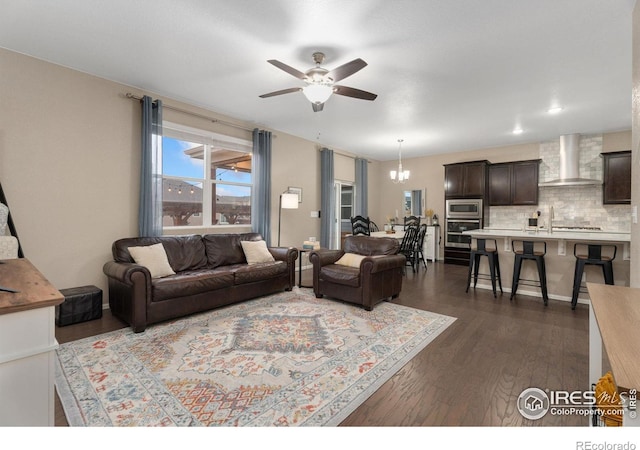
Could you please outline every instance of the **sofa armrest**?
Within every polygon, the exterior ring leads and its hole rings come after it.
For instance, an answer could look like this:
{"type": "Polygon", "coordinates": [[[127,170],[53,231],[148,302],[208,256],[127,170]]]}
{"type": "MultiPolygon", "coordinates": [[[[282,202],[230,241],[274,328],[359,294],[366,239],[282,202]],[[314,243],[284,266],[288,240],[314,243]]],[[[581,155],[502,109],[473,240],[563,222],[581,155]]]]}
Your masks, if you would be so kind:
{"type": "Polygon", "coordinates": [[[291,247],[269,247],[268,250],[273,256],[276,261],[284,261],[287,265],[289,276],[289,286],[287,290],[291,290],[295,284],[295,262],[299,255],[298,249],[291,247]]]}
{"type": "Polygon", "coordinates": [[[371,273],[377,273],[395,268],[403,268],[406,263],[406,257],[400,253],[395,255],[380,255],[368,256],[363,259],[361,263],[361,270],[371,273]]]}
{"type": "Polygon", "coordinates": [[[133,263],[122,263],[114,261],[109,261],[103,265],[103,271],[106,276],[125,284],[133,284],[132,276],[140,271],[144,277],[145,281],[148,280],[149,285],[151,281],[151,276],[149,271],[146,267],[133,263]]]}
{"type": "Polygon", "coordinates": [[[393,255],[380,255],[365,257],[361,263],[360,270],[362,293],[362,304],[365,309],[372,310],[375,304],[385,298],[398,296],[401,290],[402,286],[403,273],[406,262],[405,256],[401,254],[393,255]]]}
{"type": "Polygon", "coordinates": [[[270,253],[271,253],[275,260],[279,261],[283,261],[294,264],[298,257],[298,253],[299,253],[297,249],[292,247],[269,247],[268,249],[270,253]]]}
{"type": "Polygon", "coordinates": [[[147,267],[132,263],[122,263],[110,261],[103,265],[103,271],[108,278],[109,295],[109,306],[113,314],[129,323],[132,327],[134,332],[142,332],[147,326],[147,306],[151,301],[151,275],[147,267]]]}
{"type": "Polygon", "coordinates": [[[317,250],[314,250],[309,253],[309,260],[312,265],[312,273],[314,290],[317,296],[321,296],[316,290],[319,285],[320,279],[320,273],[323,266],[333,264],[341,258],[344,254],[343,250],[321,249],[317,250]]]}
{"type": "Polygon", "coordinates": [[[309,257],[310,262],[313,264],[314,268],[317,266],[321,267],[326,265],[333,264],[337,261],[344,255],[344,250],[339,250],[321,249],[319,250],[314,250],[310,252],[309,257]]]}

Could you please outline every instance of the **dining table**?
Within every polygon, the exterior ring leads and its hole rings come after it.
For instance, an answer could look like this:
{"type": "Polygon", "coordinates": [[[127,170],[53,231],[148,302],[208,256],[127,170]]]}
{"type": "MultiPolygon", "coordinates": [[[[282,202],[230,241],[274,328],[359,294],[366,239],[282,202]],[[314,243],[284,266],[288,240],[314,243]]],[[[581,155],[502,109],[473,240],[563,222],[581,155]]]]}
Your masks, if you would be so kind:
{"type": "Polygon", "coordinates": [[[395,238],[399,240],[402,240],[404,236],[404,230],[395,230],[395,232],[391,233],[384,231],[371,232],[370,235],[372,237],[378,237],[376,238],[386,237],[395,238]]]}

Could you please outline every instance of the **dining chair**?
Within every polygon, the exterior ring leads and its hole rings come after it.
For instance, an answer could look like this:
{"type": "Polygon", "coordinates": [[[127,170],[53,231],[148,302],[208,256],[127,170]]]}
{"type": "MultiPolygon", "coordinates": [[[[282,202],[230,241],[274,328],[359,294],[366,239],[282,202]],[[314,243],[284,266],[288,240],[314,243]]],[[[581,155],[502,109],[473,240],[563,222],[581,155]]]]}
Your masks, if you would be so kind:
{"type": "Polygon", "coordinates": [[[379,231],[379,227],[377,225],[374,221],[370,221],[369,226],[369,227],[370,232],[377,232],[379,231]]]}
{"type": "Polygon", "coordinates": [[[415,242],[415,246],[414,254],[416,267],[419,269],[420,265],[421,260],[426,270],[427,266],[423,251],[424,239],[426,234],[427,228],[427,224],[423,224],[419,226],[417,236],[415,242]]]}
{"type": "Polygon", "coordinates": [[[363,235],[370,236],[370,218],[358,215],[357,216],[351,217],[352,235],[356,236],[359,235],[363,235]]]}
{"type": "Polygon", "coordinates": [[[421,221],[420,217],[414,216],[405,216],[404,219],[404,228],[405,230],[410,226],[420,227],[420,222],[421,221]]]}
{"type": "Polygon", "coordinates": [[[399,253],[404,255],[406,259],[405,268],[405,275],[406,273],[406,266],[409,265],[411,266],[414,273],[416,272],[415,248],[417,235],[418,233],[418,228],[414,226],[410,226],[404,230],[404,234],[400,247],[399,253]]]}

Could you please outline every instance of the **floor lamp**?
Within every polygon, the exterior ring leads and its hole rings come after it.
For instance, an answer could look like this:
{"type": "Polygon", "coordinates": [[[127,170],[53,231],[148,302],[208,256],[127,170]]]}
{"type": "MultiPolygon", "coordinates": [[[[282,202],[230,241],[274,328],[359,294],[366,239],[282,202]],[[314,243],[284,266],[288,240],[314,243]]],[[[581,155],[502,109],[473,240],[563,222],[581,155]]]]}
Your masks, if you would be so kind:
{"type": "Polygon", "coordinates": [[[278,248],[280,245],[281,225],[281,221],[282,209],[298,209],[298,194],[289,192],[285,192],[281,194],[280,193],[279,210],[278,239],[278,248]]]}

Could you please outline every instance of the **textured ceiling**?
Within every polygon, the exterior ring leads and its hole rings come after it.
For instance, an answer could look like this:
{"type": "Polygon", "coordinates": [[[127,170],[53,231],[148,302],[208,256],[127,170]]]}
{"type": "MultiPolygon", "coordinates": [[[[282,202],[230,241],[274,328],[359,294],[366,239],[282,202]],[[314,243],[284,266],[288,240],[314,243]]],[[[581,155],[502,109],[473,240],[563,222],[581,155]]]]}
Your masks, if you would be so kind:
{"type": "Polygon", "coordinates": [[[374,159],[387,160],[397,158],[397,140],[403,138],[403,156],[408,157],[547,140],[569,133],[596,133],[631,129],[631,14],[635,0],[310,0],[179,0],[38,0],[0,0],[0,46],[5,48],[202,107],[240,119],[374,159]],[[304,72],[313,66],[312,52],[326,52],[325,68],[331,69],[360,57],[369,65],[339,84],[377,93],[379,98],[372,102],[333,95],[320,113],[315,113],[301,92],[261,100],[259,94],[302,85],[301,81],[265,62],[273,58],[304,72]],[[565,109],[558,115],[549,115],[546,109],[557,103],[565,109]],[[511,132],[519,125],[524,131],[517,137],[511,132]]]}

